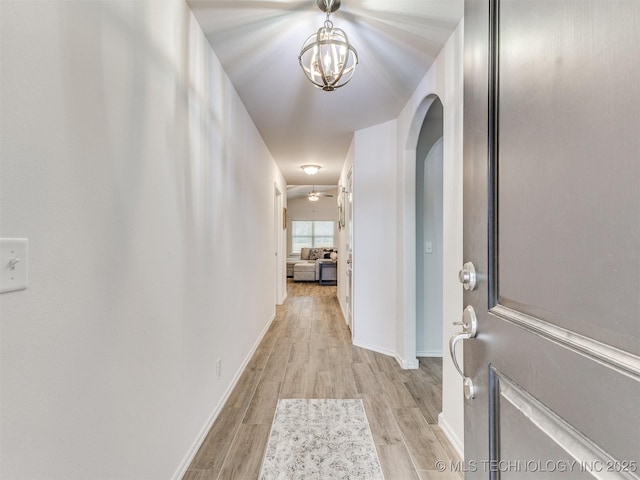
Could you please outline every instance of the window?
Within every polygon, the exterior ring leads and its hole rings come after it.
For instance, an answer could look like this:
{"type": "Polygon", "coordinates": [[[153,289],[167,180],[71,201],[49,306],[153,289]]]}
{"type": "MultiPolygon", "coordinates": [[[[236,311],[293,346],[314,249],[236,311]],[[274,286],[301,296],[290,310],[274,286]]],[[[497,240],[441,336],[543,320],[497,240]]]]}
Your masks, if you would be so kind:
{"type": "Polygon", "coordinates": [[[306,247],[334,247],[334,221],[293,221],[292,223],[292,253],[300,253],[301,248],[306,247]]]}

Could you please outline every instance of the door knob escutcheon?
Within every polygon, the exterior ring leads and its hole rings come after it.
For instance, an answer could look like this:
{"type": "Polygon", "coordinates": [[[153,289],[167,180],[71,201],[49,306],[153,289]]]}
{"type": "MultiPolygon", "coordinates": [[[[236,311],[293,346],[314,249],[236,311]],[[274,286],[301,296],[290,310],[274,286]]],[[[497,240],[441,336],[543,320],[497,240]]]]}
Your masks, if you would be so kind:
{"type": "Polygon", "coordinates": [[[462,377],[464,382],[464,390],[465,398],[469,400],[475,398],[476,390],[475,386],[471,378],[467,377],[464,373],[457,360],[455,348],[457,343],[462,340],[473,339],[477,333],[477,317],[475,311],[472,306],[467,306],[463,312],[463,322],[454,322],[454,325],[460,325],[463,327],[463,331],[451,337],[449,343],[449,347],[450,353],[454,366],[462,377]]]}

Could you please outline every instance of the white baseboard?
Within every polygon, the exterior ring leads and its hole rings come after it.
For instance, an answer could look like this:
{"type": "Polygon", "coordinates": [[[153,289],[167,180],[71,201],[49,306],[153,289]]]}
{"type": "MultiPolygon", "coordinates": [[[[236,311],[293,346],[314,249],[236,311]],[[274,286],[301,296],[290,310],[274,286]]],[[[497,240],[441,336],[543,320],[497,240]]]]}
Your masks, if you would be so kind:
{"type": "Polygon", "coordinates": [[[367,344],[362,342],[353,341],[353,345],[362,348],[373,351],[377,353],[392,357],[398,362],[402,369],[419,369],[419,364],[417,358],[412,360],[406,360],[400,357],[396,352],[389,350],[384,349],[376,346],[367,344]]]}
{"type": "Polygon", "coordinates": [[[345,306],[342,300],[338,294],[338,301],[340,308],[342,312],[343,318],[346,324],[348,325],[347,313],[345,307],[345,306]]]}
{"type": "Polygon", "coordinates": [[[402,358],[397,354],[396,353],[395,357],[402,369],[417,369],[419,368],[419,364],[418,359],[406,360],[402,358]]]}
{"type": "Polygon", "coordinates": [[[422,351],[417,351],[416,354],[417,357],[429,357],[433,358],[442,357],[443,355],[442,351],[440,349],[439,351],[433,350],[426,350],[422,351]]]}
{"type": "Polygon", "coordinates": [[[412,360],[406,360],[400,357],[396,352],[389,350],[384,349],[376,346],[353,340],[353,345],[362,348],[369,350],[388,356],[393,357],[398,363],[402,369],[419,369],[419,364],[417,358],[412,360]]]}
{"type": "Polygon", "coordinates": [[[354,340],[352,345],[362,348],[376,352],[384,355],[389,356],[396,358],[396,353],[392,351],[388,350],[372,345],[370,345],[360,342],[354,340]]]}
{"type": "Polygon", "coordinates": [[[455,434],[446,420],[442,412],[438,416],[438,425],[442,430],[447,438],[462,460],[464,460],[464,446],[462,441],[455,434]]]}
{"type": "Polygon", "coordinates": [[[197,436],[193,444],[180,464],[172,477],[172,480],[181,480],[185,474],[192,461],[205,439],[214,422],[237,384],[248,363],[257,349],[276,316],[274,312],[248,354],[245,358],[222,397],[208,418],[203,427],[197,436]]]}

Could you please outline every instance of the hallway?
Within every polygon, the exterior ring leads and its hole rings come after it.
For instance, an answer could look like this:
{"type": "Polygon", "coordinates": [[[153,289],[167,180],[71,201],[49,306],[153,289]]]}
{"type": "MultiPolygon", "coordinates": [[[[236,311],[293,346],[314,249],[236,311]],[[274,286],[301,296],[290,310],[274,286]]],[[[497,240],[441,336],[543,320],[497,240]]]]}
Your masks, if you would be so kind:
{"type": "Polygon", "coordinates": [[[258,476],[278,398],[362,398],[386,480],[450,480],[462,478],[456,474],[436,471],[435,461],[444,461],[447,466],[459,458],[436,423],[441,407],[441,361],[437,359],[421,359],[419,370],[402,370],[393,358],[353,346],[336,298],[336,287],[305,283],[296,283],[288,280],[288,297],[284,305],[277,307],[276,317],[191,464],[183,480],[254,479],[258,476]]]}

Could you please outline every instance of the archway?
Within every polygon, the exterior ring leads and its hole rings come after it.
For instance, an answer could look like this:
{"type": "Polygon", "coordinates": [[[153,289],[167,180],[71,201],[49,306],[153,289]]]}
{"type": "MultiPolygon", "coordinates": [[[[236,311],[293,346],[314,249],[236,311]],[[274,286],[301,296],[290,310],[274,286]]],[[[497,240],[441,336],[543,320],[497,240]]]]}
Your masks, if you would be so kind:
{"type": "MultiPolygon", "coordinates": [[[[417,179],[417,165],[418,145],[428,112],[436,100],[439,105],[439,111],[443,111],[442,104],[436,94],[425,97],[416,110],[411,123],[405,146],[401,196],[398,201],[401,202],[403,239],[400,249],[401,253],[402,273],[398,283],[398,298],[401,299],[400,310],[403,323],[401,328],[402,334],[398,348],[402,355],[402,368],[414,369],[419,367],[416,342],[417,334],[417,251],[418,247],[416,221],[417,179]]],[[[421,149],[423,161],[425,159],[430,147],[426,147],[426,151],[421,149]]],[[[428,144],[429,138],[426,134],[423,138],[424,145],[428,144]]],[[[439,137],[432,139],[431,147],[436,139],[442,136],[442,130],[439,137]]],[[[420,246],[421,253],[424,248],[423,242],[420,246]]],[[[424,259],[422,252],[418,258],[424,259]]],[[[442,126],[442,117],[439,122],[442,126]]]]}
{"type": "MultiPolygon", "coordinates": [[[[419,368],[418,354],[417,343],[417,265],[422,265],[425,245],[418,242],[416,205],[417,189],[417,160],[423,160],[428,153],[418,148],[420,136],[427,116],[434,103],[440,101],[436,94],[427,95],[415,108],[404,139],[404,150],[401,160],[401,178],[398,191],[399,225],[402,238],[398,246],[399,273],[397,286],[398,316],[402,320],[398,327],[398,351],[403,368],[419,368]],[[419,244],[421,252],[417,258],[419,244]]],[[[462,264],[462,191],[463,187],[462,162],[462,127],[459,114],[459,105],[443,102],[442,107],[442,220],[442,273],[440,279],[442,283],[442,328],[441,345],[445,345],[451,335],[458,330],[451,323],[459,320],[462,312],[462,289],[458,281],[458,271],[462,264]]],[[[460,393],[460,380],[447,353],[442,359],[442,411],[438,418],[438,423],[458,451],[462,452],[462,440],[455,432],[462,432],[462,397],[460,393]]]]}
{"type": "Polygon", "coordinates": [[[416,357],[442,358],[443,326],[443,161],[443,107],[441,101],[436,97],[431,104],[424,118],[418,139],[416,150],[416,173],[415,177],[416,193],[416,306],[416,357]]]}

